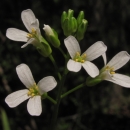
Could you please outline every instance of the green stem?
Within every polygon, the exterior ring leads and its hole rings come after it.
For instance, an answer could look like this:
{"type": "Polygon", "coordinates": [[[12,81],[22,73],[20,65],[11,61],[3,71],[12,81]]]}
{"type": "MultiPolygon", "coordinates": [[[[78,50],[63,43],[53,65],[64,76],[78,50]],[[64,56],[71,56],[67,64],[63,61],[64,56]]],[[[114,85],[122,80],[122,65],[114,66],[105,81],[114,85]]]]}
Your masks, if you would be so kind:
{"type": "Polygon", "coordinates": [[[68,95],[77,90],[85,86],[86,84],[87,83],[83,83],[79,85],[72,89],[61,95],[61,98],[63,98],[68,95]]]}
{"type": "Polygon", "coordinates": [[[47,95],[46,98],[50,100],[52,103],[57,104],[57,103],[54,99],[47,95]]]}
{"type": "Polygon", "coordinates": [[[56,128],[56,126],[57,122],[56,124],[58,113],[59,107],[61,100],[60,96],[61,96],[63,85],[64,87],[64,81],[65,83],[66,76],[68,72],[67,68],[65,68],[64,72],[61,79],[59,86],[58,85],[59,88],[56,100],[57,101],[57,105],[56,103],[52,117],[50,128],[50,130],[55,130],[56,128]]]}
{"type": "Polygon", "coordinates": [[[57,72],[59,80],[61,80],[61,74],[59,72],[58,68],[54,59],[52,55],[49,56],[49,57],[53,64],[57,72]]]}

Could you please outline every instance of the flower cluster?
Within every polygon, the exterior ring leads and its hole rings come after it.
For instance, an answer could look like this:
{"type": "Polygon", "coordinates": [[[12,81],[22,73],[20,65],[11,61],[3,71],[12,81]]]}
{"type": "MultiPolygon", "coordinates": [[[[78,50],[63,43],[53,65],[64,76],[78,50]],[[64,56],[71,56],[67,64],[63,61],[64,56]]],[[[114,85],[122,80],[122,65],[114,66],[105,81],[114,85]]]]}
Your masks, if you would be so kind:
{"type": "Polygon", "coordinates": [[[59,77],[59,81],[58,85],[59,89],[57,99],[56,101],[47,95],[47,92],[53,89],[57,86],[57,82],[53,76],[49,76],[42,79],[36,84],[34,80],[31,72],[29,68],[26,64],[21,64],[16,67],[17,74],[22,83],[26,86],[27,89],[20,90],[8,95],[5,100],[9,107],[15,107],[24,101],[28,99],[27,108],[28,112],[32,115],[37,116],[41,114],[42,110],[42,106],[41,99],[47,98],[59,106],[60,100],[63,97],[76,90],[81,87],[76,87],[62,95],[61,91],[64,84],[64,80],[67,75],[69,71],[75,72],[79,72],[81,69],[83,67],[87,73],[86,78],[85,85],[92,86],[97,84],[104,80],[106,80],[125,87],[130,88],[130,77],[114,72],[126,64],[130,59],[130,55],[125,51],[120,52],[116,55],[107,63],[106,53],[107,47],[102,41],[98,41],[92,45],[83,53],[81,53],[79,42],[84,36],[86,29],[87,23],[86,21],[84,25],[85,18],[84,20],[84,14],[81,10],[77,19],[73,17],[73,11],[69,9],[68,13],[63,12],[61,20],[62,27],[64,34],[68,37],[64,39],[64,44],[71,58],[69,59],[68,57],[60,47],[60,41],[57,32],[48,25],[44,24],[43,30],[45,31],[45,39],[41,34],[39,27],[39,21],[37,20],[31,9],[27,9],[21,13],[21,17],[24,24],[28,31],[28,33],[24,31],[18,29],[12,28],[7,29],[6,36],[10,39],[15,41],[19,41],[26,42],[22,47],[23,48],[29,44],[33,44],[40,54],[45,57],[49,57],[52,61],[59,77]],[[50,44],[61,51],[66,60],[67,72],[65,67],[63,76],[59,73],[58,68],[54,59],[52,56],[52,49],[50,44]],[[91,62],[102,55],[104,62],[104,67],[99,71],[98,67],[91,62]],[[87,79],[87,74],[89,76],[87,79]]]}

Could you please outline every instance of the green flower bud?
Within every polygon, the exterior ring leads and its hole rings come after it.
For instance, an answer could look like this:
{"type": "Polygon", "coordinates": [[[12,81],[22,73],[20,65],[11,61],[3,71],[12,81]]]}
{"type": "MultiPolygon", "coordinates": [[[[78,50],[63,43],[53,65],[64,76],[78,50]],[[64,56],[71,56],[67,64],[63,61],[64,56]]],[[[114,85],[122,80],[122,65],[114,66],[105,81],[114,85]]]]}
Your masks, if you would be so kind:
{"type": "Polygon", "coordinates": [[[70,21],[71,23],[70,24],[71,28],[71,32],[74,33],[77,31],[77,21],[73,16],[70,21]]]}
{"type": "Polygon", "coordinates": [[[69,9],[67,13],[65,11],[62,13],[61,20],[61,25],[65,36],[68,36],[75,32],[77,29],[77,22],[75,18],[73,16],[74,11],[70,9],[69,9]]]}
{"type": "Polygon", "coordinates": [[[86,81],[86,85],[89,86],[94,86],[98,84],[103,81],[102,79],[97,76],[98,77],[94,78],[88,77],[86,81]]]}
{"type": "Polygon", "coordinates": [[[64,10],[61,16],[61,24],[63,30],[63,24],[68,15],[67,14],[64,10]]]}
{"type": "Polygon", "coordinates": [[[63,31],[65,36],[67,36],[71,35],[71,19],[67,19],[69,18],[65,19],[65,20],[63,24],[63,31]]]}
{"type": "Polygon", "coordinates": [[[73,17],[74,11],[70,9],[68,11],[68,18],[69,18],[73,17]]]}
{"type": "Polygon", "coordinates": [[[57,32],[48,25],[44,25],[44,28],[43,29],[45,32],[47,40],[55,47],[56,47],[56,48],[60,46],[60,41],[59,41],[57,32]]]}
{"type": "Polygon", "coordinates": [[[84,12],[82,11],[81,10],[77,18],[77,23],[79,26],[84,18],[84,12]]]}
{"type": "Polygon", "coordinates": [[[87,28],[88,22],[87,20],[83,19],[81,23],[78,27],[76,35],[77,40],[79,41],[83,39],[84,38],[84,34],[87,28]]]}
{"type": "Polygon", "coordinates": [[[48,57],[52,52],[52,50],[50,46],[46,40],[41,36],[39,36],[39,40],[40,42],[39,43],[34,45],[39,53],[45,57],[48,57]]]}

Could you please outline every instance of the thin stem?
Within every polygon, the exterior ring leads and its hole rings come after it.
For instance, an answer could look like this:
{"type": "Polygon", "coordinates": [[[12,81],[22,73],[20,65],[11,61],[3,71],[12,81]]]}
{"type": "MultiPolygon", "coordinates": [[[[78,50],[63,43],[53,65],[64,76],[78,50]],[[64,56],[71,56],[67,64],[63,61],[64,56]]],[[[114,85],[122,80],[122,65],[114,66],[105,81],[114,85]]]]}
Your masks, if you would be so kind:
{"type": "Polygon", "coordinates": [[[49,57],[53,64],[57,72],[57,74],[60,81],[61,79],[61,74],[59,72],[58,68],[54,59],[52,55],[49,56],[49,57]]]}
{"type": "Polygon", "coordinates": [[[87,84],[83,83],[79,85],[72,89],[61,95],[61,98],[63,98],[68,95],[77,90],[85,86],[87,84]]]}
{"type": "Polygon", "coordinates": [[[60,103],[61,99],[60,97],[62,92],[62,88],[63,88],[66,77],[66,76],[68,72],[67,68],[65,68],[64,72],[61,79],[59,86],[58,85],[59,88],[56,100],[57,101],[57,105],[56,103],[52,117],[50,128],[50,130],[55,130],[56,126],[56,124],[58,113],[60,103]]]}
{"type": "Polygon", "coordinates": [[[50,100],[52,103],[57,104],[57,103],[54,99],[47,95],[46,98],[50,100]]]}

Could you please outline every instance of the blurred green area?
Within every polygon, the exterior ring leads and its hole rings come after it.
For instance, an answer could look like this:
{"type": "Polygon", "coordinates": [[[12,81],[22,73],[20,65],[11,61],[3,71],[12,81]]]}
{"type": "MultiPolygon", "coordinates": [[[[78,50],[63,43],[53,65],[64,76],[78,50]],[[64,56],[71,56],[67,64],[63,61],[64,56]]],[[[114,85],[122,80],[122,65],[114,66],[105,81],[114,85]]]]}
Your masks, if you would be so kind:
{"type": "MultiPolygon", "coordinates": [[[[43,130],[41,129],[47,130],[50,123],[51,115],[53,111],[53,105],[47,100],[43,101],[43,111],[41,116],[37,117],[33,117],[28,114],[26,106],[27,102],[26,101],[17,107],[12,109],[8,107],[4,100],[7,95],[14,91],[16,91],[25,87],[18,78],[15,70],[16,66],[22,63],[26,63],[30,68],[37,83],[41,78],[49,75],[53,75],[58,80],[56,72],[54,72],[53,65],[49,59],[43,57],[30,45],[23,49],[20,49],[23,43],[12,41],[6,38],[5,34],[7,28],[12,27],[18,28],[22,30],[26,30],[21,20],[21,12],[24,10],[29,8],[33,10],[34,13],[39,20],[42,34],[44,35],[43,29],[43,24],[47,24],[54,28],[58,32],[61,42],[61,46],[66,53],[63,41],[65,37],[64,36],[60,24],[60,19],[61,15],[64,10],[73,9],[75,17],[78,15],[79,11],[83,10],[85,13],[85,17],[88,21],[88,28],[84,39],[80,43],[81,48],[83,52],[91,45],[95,42],[101,40],[106,44],[108,48],[107,53],[108,61],[116,54],[120,51],[125,50],[130,54],[130,45],[129,41],[130,29],[130,0],[58,0],[2,0],[0,3],[0,73],[0,107],[4,108],[8,117],[9,122],[12,130],[43,130]]],[[[130,89],[124,88],[109,82],[104,81],[98,85],[91,87],[85,87],[79,90],[74,93],[69,95],[63,99],[60,106],[58,122],[58,130],[116,130],[114,129],[123,130],[129,130],[130,126],[130,89]]],[[[88,76],[83,69],[78,73],[69,73],[65,84],[63,92],[68,90],[85,81],[86,77],[88,76]]],[[[61,71],[63,71],[64,59],[59,51],[54,48],[53,54],[56,60],[61,71]]],[[[123,74],[130,75],[130,68],[129,70],[130,63],[121,68],[118,72],[123,74]]],[[[93,61],[99,68],[103,68],[103,61],[101,57],[93,61]]],[[[57,92],[57,88],[48,94],[54,98],[55,98],[57,92]]],[[[0,124],[0,129],[2,129],[2,124],[0,124]]],[[[3,120],[0,118],[0,122],[3,120]]]]}

